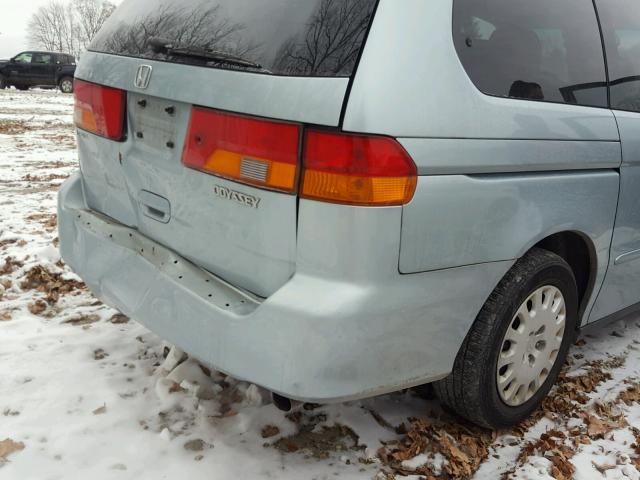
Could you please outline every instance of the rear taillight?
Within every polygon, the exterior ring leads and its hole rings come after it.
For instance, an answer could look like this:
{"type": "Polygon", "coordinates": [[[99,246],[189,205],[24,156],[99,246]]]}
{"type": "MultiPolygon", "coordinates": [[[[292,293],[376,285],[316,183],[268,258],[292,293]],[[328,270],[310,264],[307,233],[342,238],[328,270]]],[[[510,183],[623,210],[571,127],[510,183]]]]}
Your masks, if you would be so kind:
{"type": "Polygon", "coordinates": [[[125,113],[126,91],[95,84],[76,79],[74,83],[75,109],[74,114],[76,126],[81,129],[112,140],[120,141],[124,139],[125,113]]]}
{"type": "Polygon", "coordinates": [[[296,187],[297,170],[300,129],[298,125],[255,118],[221,112],[197,107],[193,108],[182,161],[186,166],[233,180],[267,188],[293,193],[296,187]]]}
{"type": "Polygon", "coordinates": [[[369,206],[385,206],[402,205],[411,201],[415,192],[417,180],[417,169],[414,162],[402,146],[393,138],[377,136],[369,136],[310,130],[305,134],[304,166],[301,190],[301,197],[335,203],[369,206]]]}

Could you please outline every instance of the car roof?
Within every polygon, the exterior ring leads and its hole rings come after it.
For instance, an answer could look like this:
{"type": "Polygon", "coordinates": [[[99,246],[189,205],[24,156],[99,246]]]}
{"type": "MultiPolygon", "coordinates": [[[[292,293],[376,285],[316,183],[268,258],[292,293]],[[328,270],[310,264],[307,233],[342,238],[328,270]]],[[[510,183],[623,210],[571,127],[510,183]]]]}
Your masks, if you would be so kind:
{"type": "Polygon", "coordinates": [[[44,54],[48,54],[63,55],[73,56],[75,55],[61,52],[44,51],[30,50],[29,50],[26,50],[18,54],[23,53],[44,54]]]}

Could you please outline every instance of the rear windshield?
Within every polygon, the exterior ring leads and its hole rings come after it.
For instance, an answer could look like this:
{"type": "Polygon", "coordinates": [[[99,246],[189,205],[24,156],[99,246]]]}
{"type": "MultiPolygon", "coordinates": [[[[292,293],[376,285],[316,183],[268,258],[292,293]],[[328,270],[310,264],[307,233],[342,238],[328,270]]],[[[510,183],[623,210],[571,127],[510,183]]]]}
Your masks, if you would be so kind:
{"type": "Polygon", "coordinates": [[[125,0],[100,31],[88,50],[155,60],[198,65],[205,67],[239,69],[277,75],[333,77],[347,77],[352,75],[378,0],[125,0]]]}

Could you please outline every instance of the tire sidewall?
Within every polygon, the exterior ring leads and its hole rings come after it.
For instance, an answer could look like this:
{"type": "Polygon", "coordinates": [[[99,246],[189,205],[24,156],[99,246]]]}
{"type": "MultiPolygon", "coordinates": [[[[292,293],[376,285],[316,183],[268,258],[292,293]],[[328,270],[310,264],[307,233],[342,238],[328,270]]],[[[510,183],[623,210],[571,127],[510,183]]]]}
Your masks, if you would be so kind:
{"type": "Polygon", "coordinates": [[[569,349],[575,340],[577,332],[578,304],[578,298],[574,276],[568,265],[559,259],[555,264],[542,265],[531,275],[526,278],[524,276],[518,277],[507,288],[510,292],[509,298],[513,298],[512,302],[501,305],[496,313],[496,320],[491,337],[492,339],[486,364],[488,367],[484,372],[480,385],[487,385],[485,408],[485,414],[490,417],[492,424],[507,426],[522,420],[530,415],[540,404],[555,383],[566,358],[569,349]],[[499,394],[496,375],[498,362],[504,338],[518,309],[531,294],[539,288],[547,285],[557,287],[563,294],[567,312],[564,338],[557,356],[556,363],[541,387],[532,398],[522,405],[516,407],[507,405],[502,399],[499,394]]]}

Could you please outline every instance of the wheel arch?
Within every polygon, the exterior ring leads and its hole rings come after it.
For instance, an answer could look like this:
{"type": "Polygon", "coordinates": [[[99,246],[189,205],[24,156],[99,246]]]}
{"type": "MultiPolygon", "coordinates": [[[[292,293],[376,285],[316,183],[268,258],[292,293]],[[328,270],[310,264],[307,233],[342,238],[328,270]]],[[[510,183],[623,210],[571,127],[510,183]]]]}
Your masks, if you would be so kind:
{"type": "MultiPolygon", "coordinates": [[[[595,246],[590,237],[582,232],[570,230],[550,234],[539,240],[527,250],[527,252],[534,248],[541,248],[556,254],[563,258],[569,265],[573,271],[578,289],[579,307],[579,319],[583,320],[588,307],[594,295],[598,270],[598,258],[595,246]]],[[[579,321],[579,326],[583,323],[579,321]]]]}
{"type": "Polygon", "coordinates": [[[73,80],[74,80],[74,74],[67,72],[57,72],[56,75],[56,84],[59,85],[59,84],[62,80],[63,79],[68,77],[69,78],[73,80]]]}

